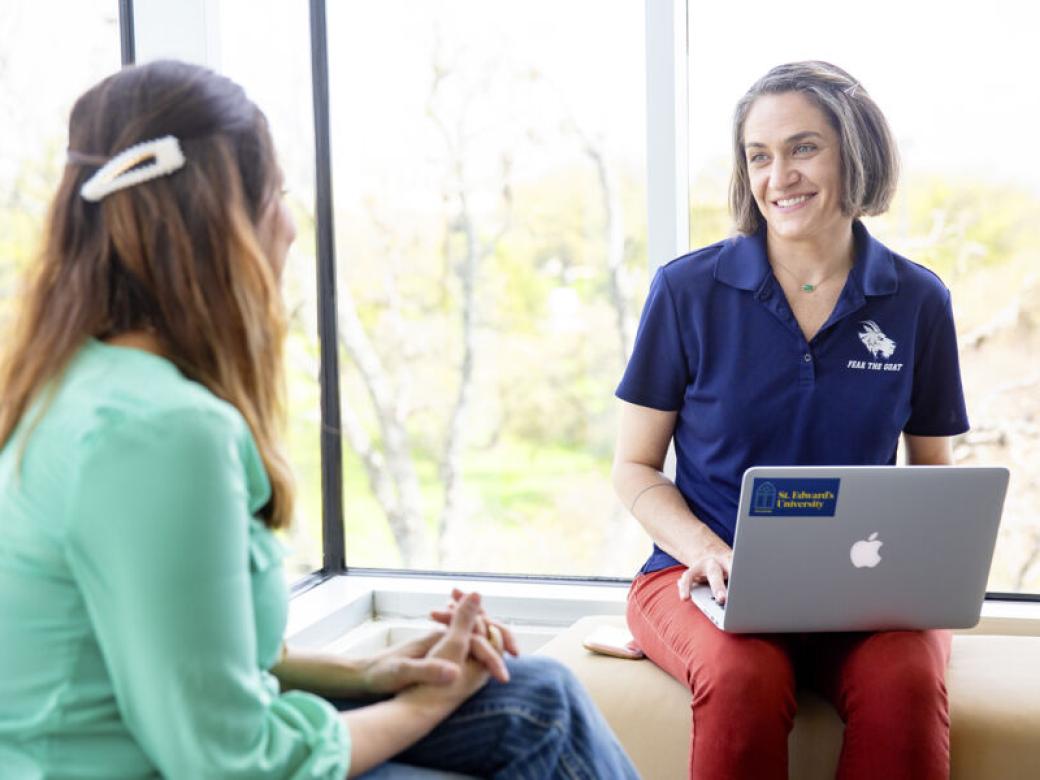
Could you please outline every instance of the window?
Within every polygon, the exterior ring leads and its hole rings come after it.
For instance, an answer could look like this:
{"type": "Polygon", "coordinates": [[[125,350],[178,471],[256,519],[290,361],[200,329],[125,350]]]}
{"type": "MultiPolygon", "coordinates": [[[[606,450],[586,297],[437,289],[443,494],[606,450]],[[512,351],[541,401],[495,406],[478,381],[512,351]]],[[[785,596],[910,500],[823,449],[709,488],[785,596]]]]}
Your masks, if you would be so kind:
{"type": "Polygon", "coordinates": [[[290,580],[322,568],[322,515],[319,382],[320,352],[318,338],[315,234],[314,133],[311,82],[311,58],[308,4],[266,0],[220,0],[218,25],[219,35],[213,66],[239,83],[267,116],[285,178],[286,196],[297,226],[297,236],[283,273],[282,290],[290,316],[290,331],[285,350],[289,420],[287,446],[297,483],[296,516],[285,542],[290,552],[285,564],[290,580]]]}
{"type": "Polygon", "coordinates": [[[1012,475],[989,590],[1040,593],[1040,369],[1034,356],[1040,353],[1040,287],[1034,261],[1040,250],[1040,165],[1029,150],[1040,131],[1040,98],[1032,79],[1040,69],[1040,55],[1031,36],[1040,21],[1036,8],[1005,0],[988,3],[983,13],[975,3],[905,3],[883,0],[851,19],[823,0],[811,0],[787,16],[763,1],[736,5],[689,3],[690,154],[692,246],[703,246],[729,233],[726,190],[730,166],[730,122],[737,99],[768,69],[783,62],[822,58],[846,69],[865,86],[884,111],[898,140],[903,164],[899,193],[888,215],[866,221],[871,232],[896,251],[935,270],[952,290],[961,347],[962,370],[972,430],[955,441],[956,460],[963,464],[1000,464],[1010,467],[1012,475]]]}
{"type": "Polygon", "coordinates": [[[394,2],[327,5],[337,241],[347,559],[350,566],[553,574],[631,576],[650,544],[617,503],[609,479],[614,433],[614,387],[620,377],[646,288],[643,4],[562,3],[394,2]]]}
{"type": "MultiPolygon", "coordinates": [[[[645,3],[498,3],[390,0],[384,3],[329,3],[327,29],[339,308],[337,312],[347,554],[350,566],[588,576],[630,576],[648,551],[646,536],[616,501],[609,480],[614,431],[614,389],[627,355],[648,281],[646,195],[662,200],[663,187],[647,193],[645,3]]],[[[813,0],[788,20],[763,3],[733,9],[689,3],[689,144],[691,244],[698,247],[728,233],[729,119],[738,96],[759,76],[778,62],[823,57],[850,69],[874,95],[893,124],[905,161],[900,193],[889,215],[870,221],[870,230],[899,251],[937,270],[954,292],[972,431],[956,442],[963,463],[1006,463],[1014,475],[990,588],[1026,593],[1040,590],[1040,498],[1036,376],[1020,357],[1036,350],[1037,294],[1027,261],[1040,246],[1040,167],[1005,151],[1037,134],[1040,102],[1027,82],[1040,57],[1026,38],[1039,12],[999,0],[982,17],[963,4],[908,6],[888,0],[850,25],[821,0],[813,0]],[[975,41],[976,56],[964,57],[963,40],[975,41]]],[[[197,1],[140,5],[138,16],[152,14],[147,47],[174,34],[158,18],[183,22],[186,46],[243,84],[270,118],[300,230],[284,285],[294,324],[288,351],[291,414],[290,451],[301,489],[291,574],[313,571],[320,564],[322,508],[317,319],[321,304],[315,275],[315,127],[312,120],[310,9],[304,4],[197,1]]],[[[0,12],[7,47],[0,61],[0,85],[13,119],[0,125],[4,148],[19,150],[0,163],[1,220],[7,249],[0,258],[0,318],[18,267],[26,262],[59,165],[64,111],[83,89],[119,64],[116,3],[74,3],[76,35],[59,45],[77,54],[79,80],[39,64],[49,53],[24,43],[58,35],[29,2],[15,2],[0,12]]]]}
{"type": "Polygon", "coordinates": [[[28,0],[10,0],[0,5],[0,40],[4,41],[0,56],[0,149],[4,150],[0,161],[0,326],[6,321],[24,269],[30,263],[41,239],[43,220],[64,166],[69,113],[76,98],[96,81],[120,67],[120,34],[116,3],[111,0],[89,0],[65,5],[62,24],[54,24],[54,8],[28,0]],[[63,60],[75,67],[54,67],[54,52],[61,51],[63,60]]]}

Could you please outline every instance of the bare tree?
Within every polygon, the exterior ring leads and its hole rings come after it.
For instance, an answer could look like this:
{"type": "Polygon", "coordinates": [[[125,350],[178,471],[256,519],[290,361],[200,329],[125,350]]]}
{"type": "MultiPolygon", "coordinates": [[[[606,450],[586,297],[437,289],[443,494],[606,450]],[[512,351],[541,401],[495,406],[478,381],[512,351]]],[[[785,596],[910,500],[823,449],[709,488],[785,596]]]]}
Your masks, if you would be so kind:
{"type": "Polygon", "coordinates": [[[478,317],[476,292],[482,264],[493,252],[509,228],[512,199],[510,185],[511,159],[508,153],[502,153],[500,167],[501,183],[500,190],[504,215],[488,240],[481,240],[472,206],[466,174],[467,131],[465,115],[450,117],[441,102],[444,81],[452,72],[438,59],[434,67],[434,76],[427,102],[427,115],[435,125],[444,143],[449,174],[445,182],[444,198],[451,212],[443,245],[447,267],[454,269],[461,289],[460,323],[462,352],[458,375],[458,384],[448,420],[439,471],[444,490],[444,501],[438,524],[438,556],[443,561],[447,557],[452,533],[460,520],[462,491],[461,460],[468,413],[470,408],[475,368],[478,357],[474,333],[478,317]],[[462,257],[454,257],[452,233],[461,237],[462,257]]]}
{"type": "MultiPolygon", "coordinates": [[[[1040,486],[1035,467],[1037,455],[1040,451],[1040,428],[1035,421],[1040,408],[1035,401],[1040,383],[1040,372],[1034,370],[1022,372],[1010,380],[992,386],[972,407],[973,430],[957,438],[955,451],[958,460],[978,460],[1002,463],[1011,468],[1017,497],[1028,505],[1040,495],[1040,486]]],[[[1034,281],[1025,285],[986,321],[964,335],[958,342],[962,358],[966,364],[976,360],[983,363],[1002,354],[1017,354],[1028,349],[1031,341],[1035,344],[1035,328],[1040,319],[1040,309],[1036,302],[1040,289],[1034,281]]],[[[1009,584],[1012,590],[1020,591],[1029,588],[1040,559],[1040,528],[1031,517],[1026,525],[1019,524],[1002,528],[1007,540],[1015,538],[1015,543],[1005,542],[1004,548],[1014,547],[1021,556],[1012,567],[1009,584]]]]}
{"type": "MultiPolygon", "coordinates": [[[[631,340],[630,316],[628,308],[624,280],[625,220],[619,185],[606,149],[606,143],[601,134],[586,131],[568,110],[568,118],[563,127],[576,136],[584,153],[595,169],[603,210],[602,238],[604,249],[604,264],[607,276],[608,297],[613,310],[619,371],[627,365],[631,340]]],[[[616,540],[622,537],[624,528],[631,520],[621,503],[614,502],[609,515],[603,519],[602,558],[611,562],[625,557],[625,551],[618,549],[616,540]]]]}
{"type": "MultiPolygon", "coordinates": [[[[479,354],[476,335],[480,317],[477,294],[483,262],[493,253],[510,226],[511,194],[511,156],[501,153],[497,186],[502,215],[493,225],[473,207],[475,185],[468,180],[466,165],[471,132],[465,107],[478,97],[474,89],[464,96],[463,110],[453,110],[444,98],[445,86],[456,73],[443,60],[437,47],[432,65],[432,79],[425,112],[443,142],[445,170],[443,201],[447,206],[442,247],[448,276],[445,280],[445,300],[453,297],[450,288],[458,287],[458,324],[461,350],[453,399],[447,413],[437,469],[444,496],[432,540],[422,512],[421,492],[407,420],[412,411],[406,397],[408,361],[401,361],[399,374],[393,378],[381,359],[357,313],[356,303],[348,288],[341,291],[339,320],[341,343],[357,368],[379,426],[381,441],[373,442],[352,410],[344,410],[343,433],[363,463],[370,488],[384,510],[405,566],[420,568],[445,561],[451,535],[462,517],[462,458],[479,354]]],[[[395,275],[389,269],[383,282],[391,300],[384,310],[393,330],[403,331],[395,275]]],[[[372,221],[382,235],[392,234],[390,227],[372,221]]]]}
{"type": "Polygon", "coordinates": [[[431,550],[423,520],[420,486],[413,459],[400,385],[391,381],[358,316],[354,299],[345,288],[339,299],[338,323],[341,343],[359,371],[377,420],[381,435],[381,448],[376,448],[348,403],[343,405],[342,414],[343,431],[351,447],[362,461],[371,490],[386,513],[391,531],[406,566],[421,567],[432,563],[431,550]]]}
{"type": "Polygon", "coordinates": [[[623,266],[625,242],[624,214],[617,179],[607,157],[605,141],[601,138],[584,133],[575,122],[574,130],[581,140],[584,152],[595,167],[604,213],[603,237],[605,249],[604,259],[607,273],[609,297],[614,313],[620,367],[627,365],[630,340],[629,315],[623,281],[623,266]]]}

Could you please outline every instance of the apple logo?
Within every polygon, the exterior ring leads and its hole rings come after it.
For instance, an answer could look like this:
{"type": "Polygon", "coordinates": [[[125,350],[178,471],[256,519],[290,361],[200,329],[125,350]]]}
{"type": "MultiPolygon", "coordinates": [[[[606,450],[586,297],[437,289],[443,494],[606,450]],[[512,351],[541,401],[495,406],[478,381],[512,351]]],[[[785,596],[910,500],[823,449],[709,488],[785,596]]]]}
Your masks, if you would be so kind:
{"type": "Polygon", "coordinates": [[[850,558],[855,567],[859,568],[864,567],[874,567],[880,562],[881,557],[878,551],[883,542],[877,540],[878,532],[874,532],[869,536],[867,540],[860,540],[853,544],[850,550],[850,558]]]}

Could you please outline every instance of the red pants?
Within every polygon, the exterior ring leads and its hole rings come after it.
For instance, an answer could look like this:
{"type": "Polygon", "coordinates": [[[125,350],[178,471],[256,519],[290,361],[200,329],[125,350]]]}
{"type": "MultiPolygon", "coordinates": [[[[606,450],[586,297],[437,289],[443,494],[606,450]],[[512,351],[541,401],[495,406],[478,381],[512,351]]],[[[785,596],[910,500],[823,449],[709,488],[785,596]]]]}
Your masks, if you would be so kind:
{"type": "Polygon", "coordinates": [[[648,657],[691,690],[693,720],[689,776],[706,780],[787,778],[787,744],[796,710],[796,686],[815,688],[832,703],[846,725],[837,776],[841,779],[929,780],[949,777],[949,722],[945,674],[952,639],[949,631],[900,631],[868,633],[778,634],[729,634],[718,629],[694,604],[679,601],[676,582],[684,568],[674,567],[636,577],[629,595],[627,617],[631,632],[648,657]]]}

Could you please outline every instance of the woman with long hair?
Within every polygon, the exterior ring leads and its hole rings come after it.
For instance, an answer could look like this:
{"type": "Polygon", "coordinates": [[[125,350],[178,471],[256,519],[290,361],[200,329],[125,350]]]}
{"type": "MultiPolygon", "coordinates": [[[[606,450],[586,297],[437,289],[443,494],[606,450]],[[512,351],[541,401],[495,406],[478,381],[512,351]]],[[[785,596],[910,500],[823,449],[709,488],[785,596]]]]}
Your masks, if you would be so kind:
{"type": "Polygon", "coordinates": [[[571,776],[628,778],[636,775],[602,719],[568,671],[548,659],[503,657],[497,638],[515,655],[514,638],[482,612],[478,595],[457,593],[439,618],[448,628],[360,661],[289,651],[283,643],[288,603],[275,532],[292,518],[293,481],[280,441],[283,410],[282,346],[287,326],[278,281],[295,228],[280,195],[281,177],[264,116],[235,83],[198,66],[160,61],[118,72],[82,95],[70,114],[68,162],[49,215],[42,255],[34,266],[0,371],[0,766],[4,777],[334,778],[370,770],[392,777],[391,757],[416,765],[502,778],[571,776]]]}

